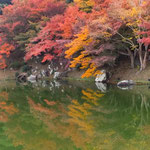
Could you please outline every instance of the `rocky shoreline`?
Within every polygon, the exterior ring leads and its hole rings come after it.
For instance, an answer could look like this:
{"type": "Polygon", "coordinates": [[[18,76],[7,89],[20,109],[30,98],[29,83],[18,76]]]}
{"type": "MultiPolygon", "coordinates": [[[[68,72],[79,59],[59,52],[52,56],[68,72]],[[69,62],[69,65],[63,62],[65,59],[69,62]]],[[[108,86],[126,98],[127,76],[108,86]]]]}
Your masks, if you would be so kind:
{"type": "MultiPolygon", "coordinates": [[[[130,75],[130,77],[125,75],[127,74],[128,75],[132,71],[130,69],[125,72],[119,70],[122,67],[118,67],[118,71],[114,71],[114,73],[113,74],[105,70],[101,70],[102,74],[98,75],[96,76],[98,77],[83,78],[82,80],[81,76],[83,72],[82,70],[77,70],[73,69],[73,70],[69,68],[68,70],[62,70],[57,67],[55,67],[55,68],[50,65],[43,65],[41,66],[37,64],[36,65],[34,64],[35,65],[30,64],[32,65],[27,65],[23,68],[25,68],[22,72],[22,69],[18,70],[15,70],[11,68],[5,70],[1,70],[0,73],[0,80],[12,80],[16,79],[19,82],[29,82],[33,83],[37,82],[41,80],[56,80],[54,81],[61,80],[79,80],[95,82],[98,86],[100,83],[104,83],[113,84],[117,85],[117,83],[123,80],[133,80],[133,82],[137,85],[149,85],[150,83],[149,79],[148,78],[146,79],[147,75],[145,78],[140,78],[144,75],[142,74],[150,74],[150,68],[144,71],[139,74],[135,74],[135,72],[131,74],[130,75]],[[122,76],[121,77],[121,78],[118,77],[122,76]]],[[[122,70],[125,70],[123,67],[122,70]]]]}

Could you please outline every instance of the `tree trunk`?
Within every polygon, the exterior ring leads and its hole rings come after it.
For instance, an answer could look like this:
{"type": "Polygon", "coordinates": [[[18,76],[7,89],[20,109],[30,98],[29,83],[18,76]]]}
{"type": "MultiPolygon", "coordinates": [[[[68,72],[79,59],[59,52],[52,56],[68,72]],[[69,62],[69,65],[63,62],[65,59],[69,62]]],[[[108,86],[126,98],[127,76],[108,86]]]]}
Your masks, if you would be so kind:
{"type": "Polygon", "coordinates": [[[145,69],[147,64],[147,58],[148,52],[147,48],[144,49],[146,50],[145,53],[143,61],[143,69],[145,69]]]}
{"type": "Polygon", "coordinates": [[[131,64],[131,68],[133,69],[135,67],[134,62],[134,56],[132,55],[130,56],[131,64]]]}
{"type": "Polygon", "coordinates": [[[147,62],[148,50],[148,46],[145,46],[145,53],[143,57],[142,51],[142,47],[140,47],[139,52],[140,66],[141,64],[140,68],[140,71],[144,70],[146,68],[147,62]]]}
{"type": "Polygon", "coordinates": [[[142,44],[139,44],[139,50],[138,51],[140,63],[140,71],[144,70],[143,69],[143,61],[142,48],[142,44]]]}
{"type": "Polygon", "coordinates": [[[132,53],[132,52],[128,47],[127,49],[129,57],[130,55],[131,68],[133,69],[135,65],[134,63],[135,57],[134,58],[134,53],[132,53]]]}

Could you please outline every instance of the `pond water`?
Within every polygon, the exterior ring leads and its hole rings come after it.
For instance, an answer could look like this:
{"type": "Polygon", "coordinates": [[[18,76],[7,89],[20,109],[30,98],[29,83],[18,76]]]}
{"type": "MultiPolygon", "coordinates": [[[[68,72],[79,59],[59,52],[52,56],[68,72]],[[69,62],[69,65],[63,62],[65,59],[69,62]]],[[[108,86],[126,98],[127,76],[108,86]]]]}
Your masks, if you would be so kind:
{"type": "Polygon", "coordinates": [[[127,90],[123,90],[113,86],[107,86],[107,90],[104,85],[95,85],[95,83],[79,82],[74,82],[70,83],[66,82],[62,83],[56,82],[42,81],[39,83],[21,85],[12,81],[0,83],[0,150],[150,150],[150,90],[148,86],[136,86],[127,90]]]}

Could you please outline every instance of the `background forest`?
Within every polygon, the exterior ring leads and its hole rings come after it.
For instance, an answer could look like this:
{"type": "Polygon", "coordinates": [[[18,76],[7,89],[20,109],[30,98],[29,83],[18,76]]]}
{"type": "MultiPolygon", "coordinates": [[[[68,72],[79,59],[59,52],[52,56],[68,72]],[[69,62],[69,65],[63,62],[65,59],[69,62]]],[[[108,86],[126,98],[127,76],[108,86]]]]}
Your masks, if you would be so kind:
{"type": "MultiPolygon", "coordinates": [[[[6,5],[2,5],[2,10],[0,17],[0,68],[5,68],[16,61],[28,62],[37,60],[42,63],[58,62],[64,65],[64,69],[75,68],[84,69],[85,73],[81,77],[88,77],[100,74],[100,69],[104,66],[113,66],[116,62],[116,60],[122,56],[128,57],[132,68],[135,68],[135,61],[139,61],[139,69],[142,70],[146,68],[148,57],[149,59],[150,29],[150,0],[80,0],[12,0],[12,2],[8,1],[6,5]]],[[[3,1],[0,2],[3,4],[3,1]]]]}

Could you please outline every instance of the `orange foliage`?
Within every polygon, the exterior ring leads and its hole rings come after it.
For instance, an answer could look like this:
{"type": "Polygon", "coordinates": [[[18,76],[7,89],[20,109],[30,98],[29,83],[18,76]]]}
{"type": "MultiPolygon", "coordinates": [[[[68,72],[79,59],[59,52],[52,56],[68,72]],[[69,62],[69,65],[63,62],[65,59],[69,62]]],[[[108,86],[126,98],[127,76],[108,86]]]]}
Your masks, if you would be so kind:
{"type": "Polygon", "coordinates": [[[6,62],[5,58],[9,57],[12,50],[14,50],[14,46],[10,44],[6,43],[5,43],[1,45],[0,48],[0,68],[3,69],[7,66],[6,63],[6,62]]]}
{"type": "Polygon", "coordinates": [[[64,0],[13,0],[12,5],[8,6],[3,9],[3,14],[1,17],[1,24],[0,29],[5,38],[0,48],[0,67],[5,69],[6,65],[4,58],[9,56],[14,47],[7,43],[13,43],[17,47],[21,46],[23,42],[23,48],[27,50],[25,58],[26,61],[34,57],[40,56],[43,57],[42,63],[55,60],[59,58],[64,58],[64,50],[66,55],[66,58],[71,60],[70,67],[80,66],[80,69],[87,69],[81,77],[87,77],[94,76],[101,73],[99,70],[103,65],[113,63],[117,57],[116,52],[109,51],[116,49],[114,48],[105,49],[105,44],[116,44],[114,38],[114,37],[118,39],[118,35],[124,40],[120,41],[130,45],[127,47],[133,50],[139,51],[137,43],[143,34],[139,35],[140,26],[142,22],[150,20],[150,1],[128,0],[74,0],[74,3],[69,4],[67,8],[64,0]],[[120,33],[120,28],[125,26],[131,30],[132,30],[131,37],[123,37],[120,33]],[[72,42],[65,46],[64,45],[72,40],[72,42]],[[31,30],[33,32],[27,32],[31,30]],[[28,37],[24,37],[25,34],[28,37]]]}
{"type": "Polygon", "coordinates": [[[61,29],[63,32],[62,37],[68,39],[68,38],[72,38],[74,35],[74,26],[78,23],[82,21],[83,23],[85,20],[87,16],[88,18],[88,15],[86,13],[79,11],[79,8],[75,6],[73,7],[71,6],[67,8],[63,18],[64,18],[64,22],[59,24],[61,29]]]}

